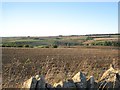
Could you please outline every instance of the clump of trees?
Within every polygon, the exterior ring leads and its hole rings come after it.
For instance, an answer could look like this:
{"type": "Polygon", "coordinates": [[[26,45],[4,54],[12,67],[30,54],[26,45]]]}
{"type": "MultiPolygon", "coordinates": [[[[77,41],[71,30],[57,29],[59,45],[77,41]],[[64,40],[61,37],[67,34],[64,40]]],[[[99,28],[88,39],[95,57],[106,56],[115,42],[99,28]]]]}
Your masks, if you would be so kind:
{"type": "Polygon", "coordinates": [[[58,48],[58,46],[56,45],[51,46],[54,48],[58,48]]]}
{"type": "Polygon", "coordinates": [[[85,45],[90,46],[118,46],[119,48],[120,44],[120,41],[95,41],[92,43],[85,44],[83,43],[87,40],[91,40],[94,38],[90,37],[86,37],[88,38],[85,38],[85,41],[79,42],[67,40],[58,40],[52,41],[48,43],[39,43],[33,42],[35,43],[27,42],[6,42],[2,43],[2,45],[0,46],[5,47],[20,47],[31,48],[35,47],[40,48],[57,48],[63,46],[70,48],[70,47],[75,46],[81,46],[85,45]]]}
{"type": "Polygon", "coordinates": [[[93,37],[89,37],[89,36],[85,39],[88,40],[93,40],[93,37]]]}
{"type": "Polygon", "coordinates": [[[58,48],[58,45],[45,45],[43,46],[38,46],[41,48],[58,48]]]}
{"type": "Polygon", "coordinates": [[[48,44],[46,47],[45,45],[45,48],[49,48],[48,44]]]}
{"type": "Polygon", "coordinates": [[[2,47],[24,47],[29,48],[33,48],[33,46],[31,45],[26,45],[28,44],[24,45],[20,44],[22,45],[12,44],[8,43],[10,44],[2,44],[2,47]]]}
{"type": "Polygon", "coordinates": [[[80,45],[80,43],[79,42],[71,41],[55,41],[54,40],[53,45],[58,46],[67,46],[67,47],[80,45]]]}
{"type": "Polygon", "coordinates": [[[120,46],[120,42],[118,41],[107,41],[103,42],[93,42],[92,45],[96,45],[105,46],[120,46]]]}

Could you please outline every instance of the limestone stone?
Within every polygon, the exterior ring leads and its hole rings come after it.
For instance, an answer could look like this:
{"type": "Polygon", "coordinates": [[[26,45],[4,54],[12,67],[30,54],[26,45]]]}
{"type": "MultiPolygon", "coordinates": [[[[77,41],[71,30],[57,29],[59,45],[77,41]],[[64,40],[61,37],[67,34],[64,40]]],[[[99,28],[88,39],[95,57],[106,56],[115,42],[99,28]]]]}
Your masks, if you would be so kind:
{"type": "Polygon", "coordinates": [[[78,88],[86,88],[87,86],[87,82],[86,77],[82,72],[78,72],[72,79],[74,83],[75,83],[78,88]]]}

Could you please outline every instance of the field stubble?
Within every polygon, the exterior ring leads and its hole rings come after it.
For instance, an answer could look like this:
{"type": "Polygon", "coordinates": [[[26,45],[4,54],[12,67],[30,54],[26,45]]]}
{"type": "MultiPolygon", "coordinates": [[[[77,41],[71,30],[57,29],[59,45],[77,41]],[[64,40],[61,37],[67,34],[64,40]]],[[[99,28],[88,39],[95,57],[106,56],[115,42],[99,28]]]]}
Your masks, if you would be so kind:
{"type": "Polygon", "coordinates": [[[32,76],[34,76],[38,74],[44,75],[47,81],[51,84],[55,83],[53,82],[58,82],[61,80],[68,79],[75,75],[76,73],[80,71],[84,72],[87,76],[93,75],[95,78],[96,79],[100,78],[104,71],[108,69],[110,64],[118,60],[118,51],[117,49],[113,49],[107,48],[109,49],[99,48],[56,48],[27,48],[29,49],[23,48],[3,48],[2,51],[2,69],[3,89],[4,87],[9,88],[16,88],[21,87],[22,83],[26,80],[30,78],[32,76]]]}

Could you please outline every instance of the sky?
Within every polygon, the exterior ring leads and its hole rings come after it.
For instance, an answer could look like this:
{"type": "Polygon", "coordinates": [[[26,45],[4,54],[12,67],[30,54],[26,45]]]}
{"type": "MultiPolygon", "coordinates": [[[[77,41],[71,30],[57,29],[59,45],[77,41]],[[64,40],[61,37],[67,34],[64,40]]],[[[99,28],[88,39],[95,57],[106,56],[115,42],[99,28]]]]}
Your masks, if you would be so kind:
{"type": "Polygon", "coordinates": [[[2,5],[0,14],[2,18],[1,22],[0,22],[2,26],[1,31],[0,29],[1,36],[48,36],[67,35],[72,35],[99,34],[114,33],[118,33],[118,3],[116,2],[3,2],[2,5]]]}

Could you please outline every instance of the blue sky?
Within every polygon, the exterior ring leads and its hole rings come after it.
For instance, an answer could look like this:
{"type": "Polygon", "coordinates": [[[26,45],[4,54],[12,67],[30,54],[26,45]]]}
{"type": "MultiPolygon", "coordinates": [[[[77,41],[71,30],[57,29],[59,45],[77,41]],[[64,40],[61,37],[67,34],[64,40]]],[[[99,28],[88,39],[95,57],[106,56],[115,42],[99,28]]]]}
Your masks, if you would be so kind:
{"type": "Polygon", "coordinates": [[[116,2],[3,2],[2,5],[2,29],[1,34],[2,32],[2,36],[47,36],[66,35],[74,35],[91,34],[110,33],[118,33],[118,3],[116,2]]]}

